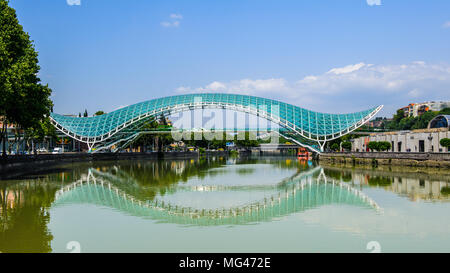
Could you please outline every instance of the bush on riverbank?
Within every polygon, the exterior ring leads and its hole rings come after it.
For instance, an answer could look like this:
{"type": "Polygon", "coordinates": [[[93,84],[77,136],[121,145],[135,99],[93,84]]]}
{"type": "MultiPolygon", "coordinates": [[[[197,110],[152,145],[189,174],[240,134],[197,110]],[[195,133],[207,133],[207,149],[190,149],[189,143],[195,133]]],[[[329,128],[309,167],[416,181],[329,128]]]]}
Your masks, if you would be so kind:
{"type": "Polygon", "coordinates": [[[448,138],[444,138],[440,140],[440,145],[448,149],[450,148],[450,139],[448,138]]]}
{"type": "Polygon", "coordinates": [[[441,190],[441,194],[446,195],[450,195],[450,187],[443,187],[441,190]]]}
{"type": "Polygon", "coordinates": [[[382,141],[378,142],[376,141],[372,141],[368,143],[368,148],[372,151],[387,151],[391,149],[391,143],[386,141],[382,141]]]}

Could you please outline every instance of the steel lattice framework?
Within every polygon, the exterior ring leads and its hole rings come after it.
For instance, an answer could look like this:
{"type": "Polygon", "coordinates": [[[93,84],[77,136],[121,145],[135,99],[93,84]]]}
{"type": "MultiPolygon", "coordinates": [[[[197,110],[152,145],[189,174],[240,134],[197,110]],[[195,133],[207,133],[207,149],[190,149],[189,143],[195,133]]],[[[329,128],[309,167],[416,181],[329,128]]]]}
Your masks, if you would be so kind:
{"type": "Polygon", "coordinates": [[[290,104],[270,99],[253,96],[233,94],[213,93],[201,93],[172,96],[155,99],[128,106],[100,116],[90,117],[71,117],[52,113],[50,119],[56,128],[71,137],[88,145],[89,149],[105,147],[110,147],[120,142],[129,142],[136,138],[139,134],[140,127],[151,117],[156,117],[162,114],[168,115],[180,112],[209,108],[234,110],[256,115],[278,124],[289,131],[291,136],[298,136],[294,141],[301,145],[308,147],[319,152],[306,142],[319,144],[322,151],[326,142],[340,137],[362,126],[380,111],[383,106],[375,107],[361,112],[346,114],[331,114],[315,112],[290,104]]]}

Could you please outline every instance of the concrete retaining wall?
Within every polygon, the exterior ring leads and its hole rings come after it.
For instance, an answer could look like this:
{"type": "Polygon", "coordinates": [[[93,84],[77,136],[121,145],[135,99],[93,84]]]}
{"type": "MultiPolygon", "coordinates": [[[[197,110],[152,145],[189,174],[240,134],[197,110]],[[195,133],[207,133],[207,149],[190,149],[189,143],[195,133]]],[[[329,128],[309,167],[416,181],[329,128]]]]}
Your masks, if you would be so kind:
{"type": "MultiPolygon", "coordinates": [[[[57,167],[57,165],[78,162],[102,161],[121,160],[159,159],[157,158],[173,159],[194,158],[199,156],[198,152],[169,152],[158,155],[157,151],[152,153],[102,153],[96,154],[78,153],[56,154],[23,155],[17,155],[9,156],[5,159],[0,158],[0,180],[5,179],[11,179],[26,175],[42,172],[57,167]]],[[[212,155],[210,151],[207,155],[212,155]]]]}
{"type": "Polygon", "coordinates": [[[322,162],[334,164],[334,163],[360,165],[390,165],[401,166],[424,167],[450,168],[450,153],[399,153],[385,152],[375,153],[365,152],[361,153],[353,152],[347,153],[324,153],[319,156],[319,160],[322,162]]]}
{"type": "Polygon", "coordinates": [[[345,153],[324,153],[319,156],[322,157],[351,157],[353,156],[358,158],[362,158],[389,159],[401,159],[424,160],[445,160],[450,161],[450,153],[409,153],[387,152],[349,152],[345,153]]]}

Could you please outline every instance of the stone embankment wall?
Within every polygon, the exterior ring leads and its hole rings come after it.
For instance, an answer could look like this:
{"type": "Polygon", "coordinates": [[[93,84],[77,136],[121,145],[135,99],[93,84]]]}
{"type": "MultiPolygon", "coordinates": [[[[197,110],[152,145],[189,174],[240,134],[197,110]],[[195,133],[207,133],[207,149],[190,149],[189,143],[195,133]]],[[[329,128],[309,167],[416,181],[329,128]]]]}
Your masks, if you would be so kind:
{"type": "Polygon", "coordinates": [[[326,163],[352,164],[357,165],[387,165],[404,166],[427,167],[450,168],[450,153],[404,153],[382,152],[351,152],[347,153],[324,153],[319,156],[319,160],[326,163]]]}
{"type": "MultiPolygon", "coordinates": [[[[0,158],[0,179],[13,179],[25,175],[35,174],[56,168],[62,164],[68,164],[78,162],[103,161],[122,160],[159,159],[157,158],[170,159],[175,159],[194,158],[199,156],[198,152],[170,152],[158,154],[156,151],[152,153],[101,153],[97,154],[79,153],[53,154],[23,155],[17,155],[9,156],[5,159],[0,158]]],[[[216,155],[226,155],[226,153],[222,153],[216,155]]],[[[212,153],[208,151],[208,155],[212,155],[212,153]]]]}

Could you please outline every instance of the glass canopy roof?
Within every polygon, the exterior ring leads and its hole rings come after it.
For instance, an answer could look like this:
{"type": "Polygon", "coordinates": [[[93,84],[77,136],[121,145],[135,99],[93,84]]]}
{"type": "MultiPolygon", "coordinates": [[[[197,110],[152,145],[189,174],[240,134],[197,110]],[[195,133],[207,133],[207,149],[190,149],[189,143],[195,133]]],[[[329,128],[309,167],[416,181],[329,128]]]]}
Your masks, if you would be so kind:
{"type": "Polygon", "coordinates": [[[361,112],[346,114],[330,114],[315,112],[290,104],[274,100],[253,96],[233,94],[213,93],[202,93],[171,96],[150,100],[125,107],[103,115],[92,117],[77,117],[65,116],[53,113],[51,115],[51,119],[58,129],[71,136],[82,141],[89,142],[103,141],[118,132],[149,116],[156,116],[162,113],[168,114],[178,112],[191,110],[197,108],[223,108],[257,114],[299,134],[303,137],[314,140],[329,140],[351,131],[362,125],[378,112],[382,106],[375,107],[361,112]]]}

